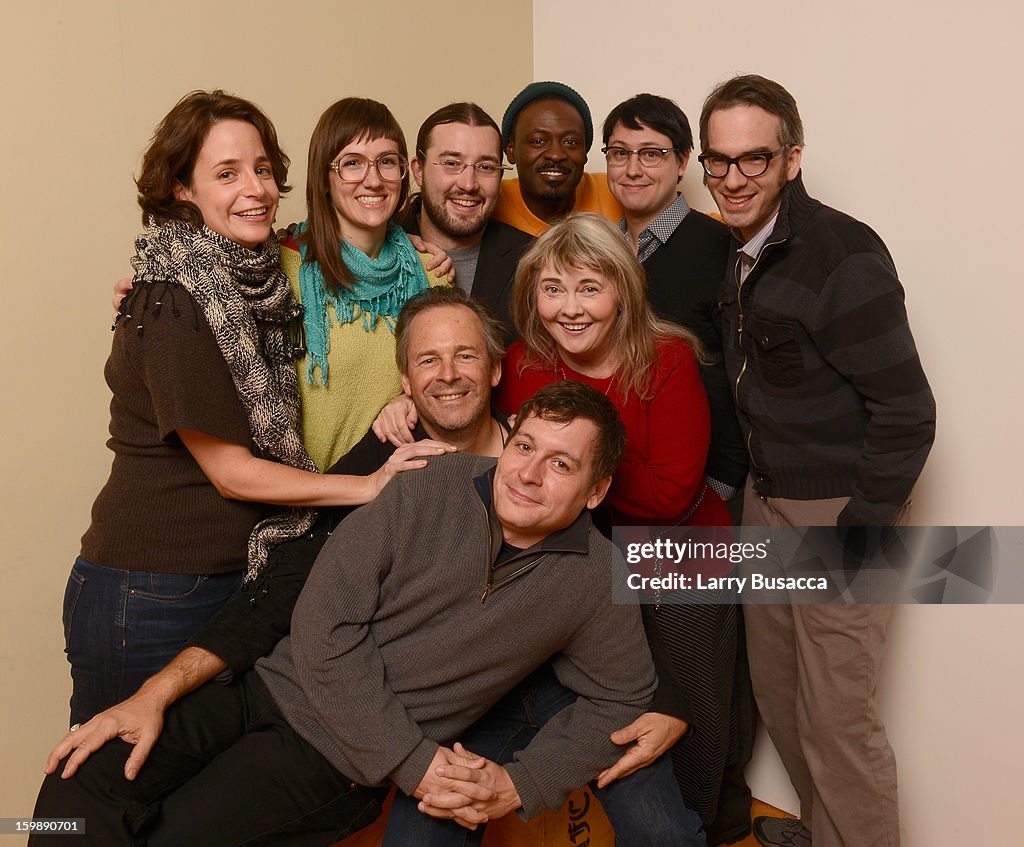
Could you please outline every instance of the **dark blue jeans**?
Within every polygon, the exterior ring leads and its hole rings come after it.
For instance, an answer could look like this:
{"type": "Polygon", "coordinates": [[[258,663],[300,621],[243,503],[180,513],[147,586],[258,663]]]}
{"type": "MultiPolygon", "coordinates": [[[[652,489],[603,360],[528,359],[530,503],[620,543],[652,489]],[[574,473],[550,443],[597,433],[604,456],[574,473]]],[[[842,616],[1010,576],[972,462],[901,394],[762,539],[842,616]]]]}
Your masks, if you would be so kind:
{"type": "Polygon", "coordinates": [[[188,575],[121,570],[94,564],[78,557],[71,571],[64,598],[63,619],[66,651],[72,674],[71,723],[80,723],[133,694],[146,679],[162,669],[241,585],[241,572],[213,575],[188,575]]]}
{"type": "MultiPolygon", "coordinates": [[[[699,816],[684,806],[673,772],[671,758],[666,754],[650,765],[601,789],[591,784],[614,829],[617,847],[676,847],[705,847],[706,842],[699,816]]],[[[469,750],[502,764],[511,761],[515,752],[526,747],[543,724],[576,699],[577,695],[559,683],[549,665],[545,665],[508,694],[459,739],[469,750]]],[[[390,812],[383,847],[442,847],[479,845],[483,837],[484,826],[472,832],[451,821],[432,818],[418,811],[417,801],[399,791],[390,812]]]]}

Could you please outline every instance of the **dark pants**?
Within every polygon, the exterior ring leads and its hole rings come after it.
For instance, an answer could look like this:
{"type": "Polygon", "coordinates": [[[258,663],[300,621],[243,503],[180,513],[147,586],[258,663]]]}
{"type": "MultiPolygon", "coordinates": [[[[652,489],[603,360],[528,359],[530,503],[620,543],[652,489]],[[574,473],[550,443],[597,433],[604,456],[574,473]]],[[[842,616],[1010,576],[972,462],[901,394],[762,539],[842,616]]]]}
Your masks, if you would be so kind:
{"type": "MultiPolygon", "coordinates": [[[[601,789],[593,788],[614,828],[617,847],[648,847],[652,845],[672,845],[676,847],[704,847],[705,841],[699,817],[685,807],[673,774],[671,758],[665,754],[654,763],[601,789]]],[[[559,683],[549,665],[545,665],[521,683],[458,739],[471,751],[502,764],[511,761],[515,752],[526,747],[544,724],[578,697],[559,683]]],[[[389,815],[383,847],[437,847],[479,845],[486,827],[471,832],[451,821],[432,818],[418,811],[416,800],[398,792],[389,815]]]]}
{"type": "Polygon", "coordinates": [[[66,651],[72,675],[71,723],[81,723],[135,693],[143,682],[163,668],[241,585],[241,572],[205,576],[123,570],[94,564],[79,557],[73,566],[65,591],[63,617],[66,651]]]}
{"type": "MultiPolygon", "coordinates": [[[[35,810],[36,817],[85,817],[86,837],[74,839],[76,845],[176,847],[231,847],[235,845],[278,845],[321,847],[365,827],[379,815],[386,789],[362,787],[351,782],[290,728],[255,671],[230,686],[209,683],[167,710],[163,732],[135,781],[127,782],[122,772],[131,746],[117,739],[96,752],[70,781],[58,778],[63,765],[44,781],[35,810]]],[[[30,847],[67,846],[65,836],[33,836],[30,847]]]]}

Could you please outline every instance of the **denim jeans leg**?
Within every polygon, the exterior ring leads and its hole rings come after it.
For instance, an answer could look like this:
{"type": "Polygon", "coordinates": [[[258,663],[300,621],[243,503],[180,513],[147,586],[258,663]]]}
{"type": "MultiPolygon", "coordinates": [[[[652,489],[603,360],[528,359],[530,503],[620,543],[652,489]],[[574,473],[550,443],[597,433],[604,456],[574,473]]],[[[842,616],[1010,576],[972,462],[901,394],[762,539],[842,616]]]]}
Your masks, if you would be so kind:
{"type": "Polygon", "coordinates": [[[72,674],[71,723],[81,723],[134,693],[147,678],[163,668],[240,585],[240,572],[210,576],[170,574],[123,570],[96,565],[79,557],[73,566],[65,594],[63,616],[66,651],[72,674]]]}
{"type": "Polygon", "coordinates": [[[116,624],[117,610],[126,586],[127,572],[94,565],[79,557],[73,565],[64,596],[63,622],[67,659],[71,667],[73,689],[70,704],[70,720],[72,724],[84,722],[117,700],[123,668],[119,629],[116,624]]]}
{"type": "Polygon", "coordinates": [[[654,844],[678,847],[706,847],[706,840],[699,815],[685,807],[675,779],[670,755],[665,754],[652,764],[614,782],[602,789],[593,788],[615,830],[616,847],[647,847],[654,844]]]}
{"type": "Polygon", "coordinates": [[[210,575],[188,575],[133,571],[129,576],[124,608],[123,638],[124,642],[124,668],[118,701],[133,694],[145,680],[160,670],[185,647],[194,634],[214,615],[241,585],[241,572],[210,575]]]}
{"type": "MultiPolygon", "coordinates": [[[[603,789],[594,789],[614,829],[618,847],[648,847],[653,844],[677,847],[705,847],[706,841],[699,815],[685,807],[675,779],[670,756],[664,755],[651,765],[615,782],[603,789]]],[[[494,707],[459,739],[470,750],[500,763],[510,762],[515,752],[527,746],[542,725],[576,699],[576,695],[558,682],[549,664],[536,671],[494,707]]],[[[414,843],[419,847],[465,847],[481,844],[484,826],[471,833],[453,822],[432,819],[417,810],[416,800],[399,793],[390,813],[383,847],[405,847],[414,843]]]]}

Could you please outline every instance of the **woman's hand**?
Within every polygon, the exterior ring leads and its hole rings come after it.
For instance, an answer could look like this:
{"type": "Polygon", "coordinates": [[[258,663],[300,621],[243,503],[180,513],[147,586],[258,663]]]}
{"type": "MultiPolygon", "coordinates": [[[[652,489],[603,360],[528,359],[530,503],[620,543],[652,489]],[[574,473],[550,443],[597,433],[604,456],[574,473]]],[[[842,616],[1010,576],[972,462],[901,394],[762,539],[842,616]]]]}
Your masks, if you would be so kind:
{"type": "Polygon", "coordinates": [[[113,294],[112,305],[113,309],[112,320],[112,330],[120,314],[120,309],[121,303],[124,298],[133,288],[133,277],[125,277],[118,280],[113,287],[113,294]]]}
{"type": "Polygon", "coordinates": [[[454,452],[458,449],[449,443],[425,439],[420,441],[400,446],[380,469],[370,476],[373,485],[371,497],[375,497],[386,484],[398,474],[406,471],[420,469],[426,467],[428,463],[426,459],[447,453],[454,452]]]}
{"type": "Polygon", "coordinates": [[[269,503],[287,506],[329,506],[362,505],[372,500],[391,477],[399,472],[424,466],[423,456],[435,455],[456,450],[454,446],[428,440],[406,446],[405,450],[373,475],[326,474],[314,473],[254,456],[248,448],[194,430],[178,429],[177,433],[204,473],[222,497],[244,501],[269,503]]]}
{"type": "Polygon", "coordinates": [[[426,270],[433,272],[435,276],[446,278],[450,285],[454,285],[456,276],[454,265],[447,253],[435,244],[425,241],[417,235],[409,235],[410,242],[419,253],[432,255],[432,259],[426,264],[426,270]]]}
{"type": "Polygon", "coordinates": [[[386,405],[380,412],[372,425],[372,430],[382,443],[389,441],[397,447],[415,442],[412,431],[418,421],[418,414],[409,395],[400,394],[386,405]]]}

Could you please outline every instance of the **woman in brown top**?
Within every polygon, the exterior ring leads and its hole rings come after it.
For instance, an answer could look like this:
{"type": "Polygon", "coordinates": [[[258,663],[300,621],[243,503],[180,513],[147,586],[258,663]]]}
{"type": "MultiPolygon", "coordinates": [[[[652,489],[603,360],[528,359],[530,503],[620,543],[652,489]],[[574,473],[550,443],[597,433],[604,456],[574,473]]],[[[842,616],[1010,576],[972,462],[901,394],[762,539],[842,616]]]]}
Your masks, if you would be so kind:
{"type": "Polygon", "coordinates": [[[313,520],[311,506],[367,503],[396,472],[425,464],[419,457],[445,450],[444,445],[424,442],[369,477],[317,474],[299,434],[294,338],[301,312],[279,263],[279,247],[271,229],[281,193],[286,191],[288,159],[279,147],[274,127],[255,104],[220,92],[197,92],[185,96],[160,123],[146,152],[137,185],[146,230],[136,241],[134,288],[122,305],[105,374],[112,393],[109,448],[115,453],[111,474],[97,501],[64,597],[64,628],[73,681],[71,720],[77,724],[129,695],[185,645],[192,634],[244,580],[260,573],[271,545],[304,532],[313,520]]]}

